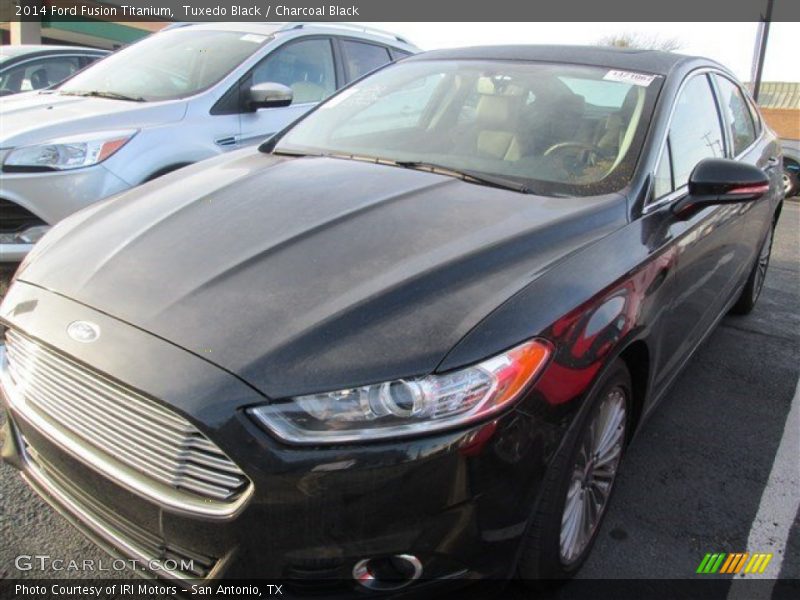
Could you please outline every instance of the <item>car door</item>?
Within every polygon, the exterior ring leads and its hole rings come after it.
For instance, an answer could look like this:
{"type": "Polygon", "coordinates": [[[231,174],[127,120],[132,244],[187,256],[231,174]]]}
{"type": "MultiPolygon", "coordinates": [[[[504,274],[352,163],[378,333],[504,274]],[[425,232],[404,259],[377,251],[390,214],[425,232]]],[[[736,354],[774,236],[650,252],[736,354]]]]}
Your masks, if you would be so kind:
{"type": "MultiPolygon", "coordinates": [[[[782,186],[778,148],[771,136],[761,135],[763,131],[757,112],[749,104],[746,94],[738,84],[724,75],[716,73],[713,77],[729,141],[729,157],[757,166],[766,172],[770,179],[772,195],[779,193],[782,186]]],[[[772,224],[773,210],[769,193],[757,201],[741,205],[742,225],[742,234],[739,239],[743,264],[747,265],[752,263],[764,237],[772,224]]]]}
{"type": "Polygon", "coordinates": [[[304,114],[318,103],[334,93],[338,87],[332,39],[327,36],[312,36],[289,41],[272,51],[254,67],[241,83],[241,90],[244,95],[251,85],[270,82],[279,83],[290,87],[293,91],[293,100],[291,106],[275,108],[265,108],[251,112],[241,112],[239,116],[240,124],[239,146],[258,143],[286,126],[304,114]]]}
{"type": "Polygon", "coordinates": [[[724,158],[728,153],[723,120],[719,110],[709,74],[704,72],[690,76],[684,83],[673,108],[669,129],[655,175],[655,191],[653,201],[645,208],[648,218],[659,224],[654,228],[671,241],[675,265],[675,282],[673,296],[663,317],[663,331],[657,351],[656,387],[660,387],[674,375],[726,306],[739,283],[744,258],[739,241],[742,226],[740,216],[742,205],[738,204],[707,207],[687,218],[676,218],[670,207],[688,193],[688,179],[693,168],[704,158],[724,158]]]}

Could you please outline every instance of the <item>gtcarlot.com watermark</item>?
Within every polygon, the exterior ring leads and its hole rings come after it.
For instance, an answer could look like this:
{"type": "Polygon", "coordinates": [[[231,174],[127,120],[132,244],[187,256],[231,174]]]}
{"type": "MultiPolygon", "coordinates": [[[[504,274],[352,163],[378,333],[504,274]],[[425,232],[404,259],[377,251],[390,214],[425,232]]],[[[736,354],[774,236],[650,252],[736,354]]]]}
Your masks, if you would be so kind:
{"type": "MultiPolygon", "coordinates": [[[[14,585],[15,596],[33,596],[37,598],[62,597],[66,598],[107,597],[121,598],[128,597],[140,598],[169,597],[178,595],[231,596],[241,600],[248,597],[283,596],[283,585],[274,583],[260,583],[256,585],[225,585],[222,581],[193,583],[186,582],[185,586],[149,583],[116,583],[105,585],[96,585],[61,583],[44,585],[19,583],[14,585]]],[[[99,583],[104,579],[102,573],[109,573],[146,569],[153,571],[178,571],[191,572],[194,568],[193,560],[187,559],[176,560],[167,559],[144,562],[120,558],[106,560],[57,558],[50,555],[18,555],[14,561],[15,567],[21,572],[38,571],[51,573],[50,578],[69,578],[69,573],[82,572],[100,572],[99,583]]],[[[4,597],[2,590],[3,580],[0,576],[0,597],[4,597]]],[[[104,581],[109,582],[114,579],[106,577],[104,581]]]]}
{"type": "Polygon", "coordinates": [[[45,571],[68,572],[117,572],[131,570],[139,570],[143,568],[153,571],[192,571],[194,567],[194,561],[190,559],[175,560],[171,559],[158,560],[154,559],[143,563],[128,559],[119,558],[106,561],[102,560],[84,559],[80,560],[51,557],[50,555],[20,555],[15,558],[14,565],[20,571],[45,571]]]}

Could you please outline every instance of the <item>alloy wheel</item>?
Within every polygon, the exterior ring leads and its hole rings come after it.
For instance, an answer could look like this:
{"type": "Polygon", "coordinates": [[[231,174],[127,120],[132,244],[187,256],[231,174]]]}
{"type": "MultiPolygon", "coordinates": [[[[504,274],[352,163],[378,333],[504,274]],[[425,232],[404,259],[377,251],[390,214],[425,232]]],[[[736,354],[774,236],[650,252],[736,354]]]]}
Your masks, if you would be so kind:
{"type": "Polygon", "coordinates": [[[782,175],[782,180],[784,191],[784,196],[788,198],[792,188],[792,181],[788,173],[784,172],[782,175]]]}
{"type": "Polygon", "coordinates": [[[622,454],[627,418],[627,406],[624,388],[616,386],[607,393],[585,430],[568,488],[562,516],[560,535],[560,557],[563,564],[568,565],[579,559],[591,541],[605,511],[616,476],[622,454]]]}

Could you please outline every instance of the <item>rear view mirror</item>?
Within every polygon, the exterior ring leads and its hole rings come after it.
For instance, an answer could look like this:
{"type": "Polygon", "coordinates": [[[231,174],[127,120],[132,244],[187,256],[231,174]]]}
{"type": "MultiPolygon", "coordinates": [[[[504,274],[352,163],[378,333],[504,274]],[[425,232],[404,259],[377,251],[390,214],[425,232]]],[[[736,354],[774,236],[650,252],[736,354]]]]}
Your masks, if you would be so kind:
{"type": "Polygon", "coordinates": [[[688,195],[677,201],[671,208],[676,215],[684,215],[694,210],[707,206],[751,201],[756,200],[769,191],[769,180],[762,170],[752,165],[728,159],[704,159],[695,167],[690,176],[688,186],[688,195]]]}
{"type": "Polygon", "coordinates": [[[251,86],[248,90],[245,104],[248,110],[255,111],[262,108],[279,107],[284,107],[290,105],[293,99],[293,93],[292,89],[282,84],[273,82],[266,82],[251,86]]]}

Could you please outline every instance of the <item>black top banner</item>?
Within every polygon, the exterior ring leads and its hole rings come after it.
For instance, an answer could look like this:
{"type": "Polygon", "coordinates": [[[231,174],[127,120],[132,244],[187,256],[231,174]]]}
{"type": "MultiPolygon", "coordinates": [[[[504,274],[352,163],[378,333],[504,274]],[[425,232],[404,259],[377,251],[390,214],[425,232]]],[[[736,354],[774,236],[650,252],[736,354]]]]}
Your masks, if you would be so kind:
{"type": "Polygon", "coordinates": [[[780,21],[800,21],[800,0],[494,0],[488,1],[464,0],[220,0],[0,0],[0,20],[87,20],[92,19],[122,21],[273,21],[432,21],[436,22],[569,21],[610,21],[633,22],[649,21],[720,22],[752,22],[765,20],[780,21]]]}

